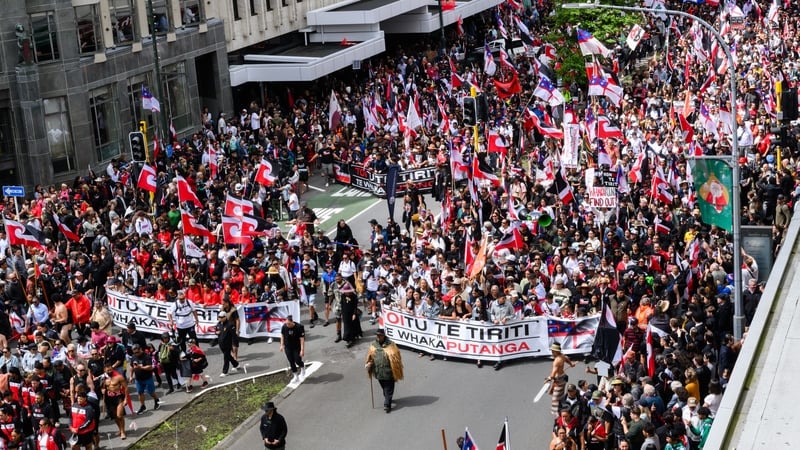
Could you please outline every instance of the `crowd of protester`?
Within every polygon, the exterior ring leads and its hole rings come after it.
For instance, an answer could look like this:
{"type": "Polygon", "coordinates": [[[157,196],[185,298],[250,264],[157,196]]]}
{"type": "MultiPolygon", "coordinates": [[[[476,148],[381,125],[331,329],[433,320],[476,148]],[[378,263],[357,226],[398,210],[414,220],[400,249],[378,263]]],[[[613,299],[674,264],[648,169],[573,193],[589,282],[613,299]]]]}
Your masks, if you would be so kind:
{"type": "MultiPolygon", "coordinates": [[[[597,36],[614,50],[619,79],[624,80],[626,94],[619,107],[603,99],[589,99],[579,85],[563,77],[563,91],[571,93],[567,107],[551,107],[533,97],[540,65],[528,51],[513,56],[523,92],[501,100],[482,71],[483,63],[460,57],[500,36],[497,18],[516,36],[515,13],[542,47],[552,4],[542,2],[519,12],[507,4],[465,21],[463,34],[450,29],[448,50],[436,50],[436,43],[392,49],[347,78],[331,76],[319,82],[317,89],[254,101],[235,115],[202,113],[202,128],[155,158],[158,188],[154,197],[135,187],[135,165],[116,159],[102,173],[76,178],[71,185],[37,187],[15,215],[12,199],[5,199],[3,217],[20,221],[41,240],[42,251],[12,245],[0,230],[3,308],[0,312],[0,384],[6,386],[0,411],[0,439],[9,448],[20,448],[26,435],[62,444],[63,436],[55,425],[65,414],[80,447],[95,442],[101,401],[123,437],[128,381],[134,383],[143,413],[146,393],[160,406],[153,381],[188,390],[207,362],[191,331],[191,317],[153,347],[132,323],[117,337],[105,302],[107,289],[168,302],[176,319],[184,304],[221,306],[232,323],[232,304],[299,299],[307,305],[309,326],[337,324],[337,339],[351,346],[362,336],[361,313],[375,322],[381,307],[397,307],[427,318],[505,322],[525,315],[582,316],[610,308],[621,336],[624,359],[613,366],[599,361],[591,370],[599,379],[568,384],[558,407],[551,448],[702,448],[742,342],[733,338],[733,271],[742,270],[745,326],[752,320],[766,276],[745,249],[733,249],[731,234],[705,223],[695,205],[686,161],[689,151],[721,156],[731,151],[723,126],[715,134],[705,127],[698,111],[707,104],[714,118],[727,105],[739,121],[742,212],[744,224],[773,226],[773,253],[778,252],[798,194],[796,175],[799,131],[790,123],[780,140],[770,93],[776,76],[795,83],[800,49],[790,10],[781,10],[777,31],[761,21],[770,5],[747,2],[745,27],[727,36],[736,46],[741,105],[726,104],[726,73],[690,100],[695,112],[685,111],[697,138],[687,144],[673,109],[687,91],[696,94],[706,80],[706,65],[672,65],[694,49],[689,23],[643,16],[647,35],[634,53],[625,46],[625,35],[597,36]],[[351,163],[382,173],[392,161],[405,168],[429,165],[437,168],[431,198],[411,184],[402,187],[402,216],[372,221],[369,242],[358,242],[344,219],[337,222],[334,238],[327,237],[302,197],[315,173],[335,184],[334,163],[351,163]],[[593,142],[581,155],[579,168],[563,172],[574,190],[570,202],[537,176],[549,157],[557,160],[561,142],[526,126],[527,109],[558,124],[568,110],[583,122],[588,105],[622,128],[625,138],[606,144],[620,173],[628,174],[641,151],[652,169],[618,196],[618,207],[610,211],[588,208],[583,170],[596,164],[593,142]],[[452,89],[452,69],[486,93],[489,119],[484,127],[507,138],[508,158],[487,153],[485,138],[474,148],[471,127],[460,127],[462,89],[452,89]],[[224,245],[222,222],[227,197],[252,200],[264,232],[247,255],[240,245],[224,245]],[[451,149],[501,178],[500,186],[478,182],[474,193],[451,173],[451,149]],[[191,236],[204,256],[175,261],[174,245],[182,240],[182,207],[219,239],[191,236]],[[656,165],[675,173],[672,203],[659,202],[649,192],[656,165]],[[424,127],[409,138],[398,119],[416,100],[424,127]],[[203,205],[180,204],[175,176],[184,177],[203,205]],[[339,128],[329,129],[328,102],[333,89],[344,113],[339,128]],[[253,179],[262,158],[271,162],[277,181],[269,187],[253,179]],[[656,330],[654,371],[649,374],[644,336],[647,329],[656,330]],[[495,246],[516,226],[523,244],[495,252],[495,246]],[[486,266],[475,271],[465,256],[486,249],[486,266]],[[75,243],[62,234],[54,217],[80,237],[75,243]],[[439,101],[450,118],[448,129],[440,124],[439,101]],[[732,267],[734,251],[742,251],[743,268],[732,267]],[[442,216],[434,217],[429,202],[442,202],[442,216]],[[377,110],[376,122],[364,117],[377,110]]],[[[238,340],[226,335],[226,369],[235,370],[238,340]]],[[[694,4],[688,10],[715,23],[718,9],[694,4]]]]}

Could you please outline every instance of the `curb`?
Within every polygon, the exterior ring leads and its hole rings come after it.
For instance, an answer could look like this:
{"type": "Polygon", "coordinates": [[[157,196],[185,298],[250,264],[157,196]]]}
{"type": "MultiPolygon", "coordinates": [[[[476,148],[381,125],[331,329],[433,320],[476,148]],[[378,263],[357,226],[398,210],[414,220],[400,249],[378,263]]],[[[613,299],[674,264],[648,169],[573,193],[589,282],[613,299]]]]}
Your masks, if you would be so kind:
{"type": "MultiPolygon", "coordinates": [[[[259,410],[254,413],[243,421],[236,427],[224,438],[215,445],[211,450],[221,450],[233,448],[236,441],[240,439],[244,431],[258,425],[263,412],[259,410]]],[[[276,405],[278,408],[284,399],[289,397],[294,391],[304,380],[302,380],[296,385],[287,384],[272,400],[276,405]]],[[[324,363],[314,361],[306,364],[307,370],[306,378],[321,367],[324,363]]],[[[281,372],[286,372],[288,368],[282,369],[258,376],[266,376],[281,372]]]]}
{"type": "MultiPolygon", "coordinates": [[[[194,401],[207,393],[223,387],[248,381],[254,382],[260,378],[287,372],[290,368],[286,367],[268,372],[261,373],[240,379],[210,386],[202,391],[194,395],[185,403],[182,406],[166,415],[160,422],[168,422],[170,418],[177,414],[194,401]]],[[[234,429],[230,434],[216,445],[214,449],[221,448],[219,449],[230,448],[226,446],[220,448],[220,445],[227,442],[245,425],[250,423],[256,416],[260,418],[260,410],[234,429]]],[[[290,395],[297,386],[290,386],[288,383],[276,396],[273,401],[277,404],[290,395]]],[[[129,442],[127,446],[132,446],[139,442],[155,430],[158,426],[154,426],[135,440],[129,442]]],[[[312,373],[322,366],[322,363],[314,361],[306,365],[311,369],[308,374],[312,373]]],[[[302,384],[302,379],[299,384],[302,384]]]]}

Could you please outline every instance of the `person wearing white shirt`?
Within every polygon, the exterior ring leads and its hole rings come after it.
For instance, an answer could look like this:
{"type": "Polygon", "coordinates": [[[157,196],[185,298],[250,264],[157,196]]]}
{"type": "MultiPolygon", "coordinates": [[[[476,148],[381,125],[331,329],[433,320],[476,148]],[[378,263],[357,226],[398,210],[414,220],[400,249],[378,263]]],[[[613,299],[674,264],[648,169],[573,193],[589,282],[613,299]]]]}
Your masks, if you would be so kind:
{"type": "Polygon", "coordinates": [[[49,309],[40,300],[38,296],[33,296],[32,301],[28,309],[26,316],[26,329],[31,329],[39,324],[50,323],[50,316],[49,309]]]}
{"type": "Polygon", "coordinates": [[[170,309],[167,314],[170,328],[176,328],[178,333],[178,340],[181,347],[182,351],[186,352],[186,338],[197,339],[195,328],[199,321],[197,312],[193,303],[187,299],[184,290],[179,290],[177,296],[177,300],[172,304],[170,309]]]}
{"type": "Polygon", "coordinates": [[[153,234],[153,228],[152,224],[148,218],[143,214],[137,216],[135,223],[135,228],[138,235],[141,236],[145,234],[152,236],[153,234]]]}

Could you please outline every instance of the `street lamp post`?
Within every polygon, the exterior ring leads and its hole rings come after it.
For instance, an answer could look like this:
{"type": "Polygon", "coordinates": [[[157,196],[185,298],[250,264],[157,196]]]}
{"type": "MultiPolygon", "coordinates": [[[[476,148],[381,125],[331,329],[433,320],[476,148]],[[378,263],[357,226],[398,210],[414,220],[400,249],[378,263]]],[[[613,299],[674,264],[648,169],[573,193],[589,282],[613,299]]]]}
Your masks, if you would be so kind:
{"type": "Polygon", "coordinates": [[[732,154],[730,158],[730,164],[732,168],[732,213],[734,282],[734,335],[736,339],[741,339],[743,334],[744,320],[742,298],[741,238],[740,175],[740,170],[738,162],[739,154],[736,116],[735,112],[737,93],[737,86],[734,60],[729,47],[717,30],[709,23],[698,17],[682,11],[628,6],[607,5],[596,3],[566,3],[561,6],[566,9],[608,9],[635,12],[662,14],[685,17],[696,22],[713,34],[726,55],[728,63],[730,106],[732,110],[730,127],[732,131],[732,154]]]}

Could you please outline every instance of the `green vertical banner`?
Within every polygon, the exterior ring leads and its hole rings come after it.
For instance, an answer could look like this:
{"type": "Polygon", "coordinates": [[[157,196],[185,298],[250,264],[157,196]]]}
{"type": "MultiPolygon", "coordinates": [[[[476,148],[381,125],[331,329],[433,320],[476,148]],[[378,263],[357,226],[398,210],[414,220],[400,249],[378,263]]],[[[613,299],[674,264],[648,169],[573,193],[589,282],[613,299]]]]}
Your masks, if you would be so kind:
{"type": "Polygon", "coordinates": [[[690,161],[695,190],[697,198],[696,206],[700,209],[703,222],[714,225],[731,232],[733,227],[732,212],[733,199],[732,168],[725,162],[721,160],[702,159],[690,161]]]}

